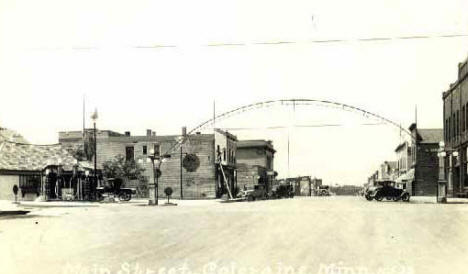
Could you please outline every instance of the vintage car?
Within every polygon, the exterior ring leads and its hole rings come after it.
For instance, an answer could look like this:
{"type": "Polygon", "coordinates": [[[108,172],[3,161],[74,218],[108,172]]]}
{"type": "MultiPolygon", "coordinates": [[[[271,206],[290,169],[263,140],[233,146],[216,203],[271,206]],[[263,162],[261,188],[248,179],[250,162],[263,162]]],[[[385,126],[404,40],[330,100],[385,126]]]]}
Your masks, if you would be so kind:
{"type": "Polygon", "coordinates": [[[316,194],[318,196],[330,196],[331,194],[329,188],[329,186],[327,185],[322,185],[318,187],[316,194]]]}
{"type": "Polygon", "coordinates": [[[403,189],[396,188],[390,185],[383,185],[385,186],[372,187],[374,188],[369,188],[365,195],[366,199],[370,201],[374,199],[378,201],[382,201],[384,199],[397,201],[401,200],[407,202],[409,202],[410,198],[410,194],[403,189]]]}
{"type": "Polygon", "coordinates": [[[122,180],[118,178],[114,179],[115,178],[109,178],[107,181],[107,185],[102,187],[97,187],[96,190],[97,194],[97,198],[98,200],[102,200],[107,196],[112,196],[117,197],[122,201],[127,201],[131,200],[132,194],[136,194],[136,189],[134,188],[122,188],[121,186],[123,181],[122,180]]]}
{"type": "Polygon", "coordinates": [[[292,185],[288,184],[281,184],[273,187],[271,195],[271,197],[276,199],[285,198],[293,198],[294,196],[294,190],[292,185]]]}
{"type": "Polygon", "coordinates": [[[270,197],[269,196],[266,189],[264,185],[259,185],[254,185],[253,189],[249,189],[245,190],[242,191],[242,198],[248,201],[252,201],[260,199],[267,199],[270,197]]]}

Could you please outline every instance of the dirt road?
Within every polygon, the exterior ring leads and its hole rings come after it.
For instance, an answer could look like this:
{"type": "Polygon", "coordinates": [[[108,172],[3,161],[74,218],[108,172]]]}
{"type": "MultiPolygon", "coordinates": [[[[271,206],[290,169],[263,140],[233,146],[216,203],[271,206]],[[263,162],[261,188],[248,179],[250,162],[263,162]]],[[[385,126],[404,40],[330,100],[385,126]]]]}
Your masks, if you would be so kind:
{"type": "Polygon", "coordinates": [[[358,197],[318,197],[235,203],[221,203],[214,201],[183,201],[176,207],[151,207],[134,204],[108,204],[90,208],[58,208],[35,211],[29,216],[5,219],[0,219],[0,273],[468,273],[468,205],[417,204],[398,202],[368,202],[358,197]]]}

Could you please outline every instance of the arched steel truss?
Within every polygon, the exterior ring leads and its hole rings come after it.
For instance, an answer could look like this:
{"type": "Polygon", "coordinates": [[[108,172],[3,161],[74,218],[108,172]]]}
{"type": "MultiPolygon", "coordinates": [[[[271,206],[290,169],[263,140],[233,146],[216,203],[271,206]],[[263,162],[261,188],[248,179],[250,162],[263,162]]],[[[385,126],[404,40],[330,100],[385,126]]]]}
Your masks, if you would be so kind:
{"type": "Polygon", "coordinates": [[[325,100],[307,99],[283,99],[279,100],[273,100],[255,103],[243,106],[237,108],[218,115],[206,121],[189,131],[189,135],[213,126],[215,122],[221,121],[241,113],[276,106],[292,106],[292,107],[305,105],[309,106],[330,107],[341,110],[354,112],[363,114],[367,118],[373,118],[396,127],[403,132],[411,136],[411,133],[399,124],[391,120],[379,115],[354,106],[337,102],[325,100]]]}
{"type": "MultiPolygon", "coordinates": [[[[213,127],[214,123],[245,112],[277,106],[287,106],[291,107],[300,106],[307,106],[330,107],[337,109],[337,110],[348,111],[360,114],[367,118],[373,118],[390,125],[397,127],[402,132],[407,134],[412,137],[410,132],[399,124],[380,115],[365,110],[361,108],[346,104],[327,100],[309,99],[283,99],[279,100],[272,100],[260,102],[242,106],[220,114],[200,124],[188,132],[188,134],[193,134],[207,128],[213,127]]],[[[170,153],[178,147],[183,142],[181,141],[175,144],[169,149],[167,153],[170,153]]]]}

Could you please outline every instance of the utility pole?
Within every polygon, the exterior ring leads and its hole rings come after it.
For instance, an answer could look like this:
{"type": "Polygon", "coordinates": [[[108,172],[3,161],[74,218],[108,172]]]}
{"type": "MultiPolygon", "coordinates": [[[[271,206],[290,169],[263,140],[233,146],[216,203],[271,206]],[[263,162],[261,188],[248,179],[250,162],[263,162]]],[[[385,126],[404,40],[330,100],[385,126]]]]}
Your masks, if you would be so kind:
{"type": "Polygon", "coordinates": [[[183,158],[183,151],[182,144],[180,144],[180,198],[182,201],[183,197],[183,168],[182,170],[183,164],[182,166],[183,158]]]}

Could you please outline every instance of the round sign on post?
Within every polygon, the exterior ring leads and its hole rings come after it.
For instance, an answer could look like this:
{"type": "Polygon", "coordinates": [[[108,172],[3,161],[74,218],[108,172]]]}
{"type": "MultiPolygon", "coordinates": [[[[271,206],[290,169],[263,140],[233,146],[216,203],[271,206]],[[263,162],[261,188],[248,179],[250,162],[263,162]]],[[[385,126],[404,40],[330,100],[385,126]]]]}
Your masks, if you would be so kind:
{"type": "Polygon", "coordinates": [[[200,161],[197,155],[193,154],[187,154],[184,158],[182,164],[182,165],[188,172],[192,172],[196,171],[199,167],[200,165],[200,161]]]}

